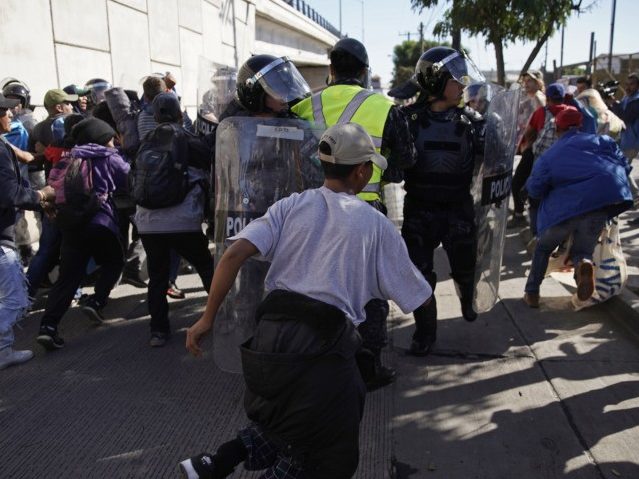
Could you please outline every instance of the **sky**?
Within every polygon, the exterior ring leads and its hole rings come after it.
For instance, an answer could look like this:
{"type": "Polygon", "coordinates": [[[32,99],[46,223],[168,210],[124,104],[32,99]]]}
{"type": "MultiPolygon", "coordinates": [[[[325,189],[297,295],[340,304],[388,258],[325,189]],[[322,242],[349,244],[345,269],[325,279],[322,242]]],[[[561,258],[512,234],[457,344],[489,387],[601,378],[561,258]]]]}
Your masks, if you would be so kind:
{"type": "MultiPolygon", "coordinates": [[[[438,7],[418,13],[411,9],[409,0],[305,0],[309,5],[338,29],[340,24],[340,2],[342,13],[342,32],[363,42],[367,48],[373,73],[381,76],[384,85],[393,77],[392,48],[407,38],[399,33],[411,32],[411,39],[417,39],[419,22],[424,22],[425,39],[434,39],[432,29],[441,17],[447,2],[442,0],[438,7]]],[[[583,6],[595,3],[590,11],[581,15],[572,14],[565,27],[563,64],[569,64],[588,60],[591,31],[595,33],[597,55],[607,53],[610,45],[610,27],[612,16],[612,0],[583,0],[583,6]]],[[[637,19],[639,15],[639,0],[617,0],[613,53],[630,53],[639,52],[639,43],[636,39],[637,19]]],[[[486,45],[483,37],[470,38],[463,34],[461,43],[470,50],[470,55],[482,70],[494,70],[496,66],[494,50],[490,45],[486,45]]],[[[535,44],[518,42],[507,46],[505,50],[505,70],[520,70],[535,44]]],[[[561,35],[560,30],[548,41],[548,68],[552,69],[553,59],[560,65],[561,35]]],[[[538,69],[543,63],[545,52],[543,47],[531,66],[538,69]]]]}

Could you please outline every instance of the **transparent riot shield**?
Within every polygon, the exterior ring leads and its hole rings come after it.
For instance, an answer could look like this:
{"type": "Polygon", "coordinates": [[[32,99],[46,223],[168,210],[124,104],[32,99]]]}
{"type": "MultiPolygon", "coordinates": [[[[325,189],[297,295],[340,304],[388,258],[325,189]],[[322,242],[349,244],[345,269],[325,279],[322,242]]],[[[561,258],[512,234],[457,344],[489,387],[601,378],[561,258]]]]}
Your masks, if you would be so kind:
{"type": "MultiPolygon", "coordinates": [[[[226,247],[225,240],[237,234],[250,222],[262,216],[273,203],[293,193],[321,186],[324,178],[317,151],[321,131],[312,129],[308,123],[301,120],[270,118],[230,117],[221,122],[216,130],[215,205],[214,239],[215,245],[215,261],[217,265],[226,247]]],[[[242,267],[234,284],[220,308],[214,322],[214,355],[217,365],[225,371],[239,372],[241,368],[239,346],[252,336],[255,326],[255,312],[264,295],[264,282],[270,263],[251,257],[242,267]]]]}
{"type": "Polygon", "coordinates": [[[213,131],[216,125],[220,123],[220,118],[234,98],[236,87],[237,70],[235,68],[213,62],[204,57],[200,57],[198,68],[197,101],[197,114],[196,127],[199,133],[203,134],[207,134],[213,131]]]}
{"type": "Polygon", "coordinates": [[[513,164],[516,145],[517,119],[520,89],[494,91],[484,116],[486,122],[484,158],[478,170],[472,192],[474,201],[477,232],[477,243],[475,279],[474,308],[477,313],[489,311],[497,301],[507,218],[508,201],[511,187],[513,164]]]}

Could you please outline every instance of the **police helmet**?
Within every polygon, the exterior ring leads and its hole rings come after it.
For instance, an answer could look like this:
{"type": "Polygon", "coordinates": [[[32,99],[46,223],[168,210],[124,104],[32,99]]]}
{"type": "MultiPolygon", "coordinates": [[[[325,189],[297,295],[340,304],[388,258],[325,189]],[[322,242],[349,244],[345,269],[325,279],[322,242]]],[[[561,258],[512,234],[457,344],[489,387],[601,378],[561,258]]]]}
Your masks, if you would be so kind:
{"type": "Polygon", "coordinates": [[[485,82],[485,79],[481,73],[472,61],[464,52],[460,52],[452,48],[439,46],[429,49],[421,55],[417,63],[415,73],[417,81],[424,92],[428,95],[438,98],[442,96],[448,80],[452,78],[458,82],[465,86],[475,83],[485,82]]]}
{"type": "Polygon", "coordinates": [[[74,84],[66,85],[63,89],[66,93],[71,95],[86,96],[89,92],[85,89],[81,88],[74,84]]]}
{"type": "Polygon", "coordinates": [[[94,78],[89,80],[88,80],[84,86],[84,90],[86,90],[93,105],[96,105],[105,99],[104,92],[112,88],[111,83],[106,80],[99,78],[94,78]]]}
{"type": "Polygon", "coordinates": [[[6,97],[17,97],[20,101],[23,108],[28,108],[30,104],[30,91],[27,85],[22,82],[16,80],[5,84],[2,90],[2,94],[6,97]]]}
{"type": "Polygon", "coordinates": [[[369,61],[367,52],[365,47],[362,43],[355,39],[351,38],[345,38],[338,41],[334,46],[330,52],[337,52],[341,51],[349,54],[360,62],[364,67],[369,67],[369,61]]]}
{"type": "Polygon", "coordinates": [[[265,111],[265,95],[269,95],[275,99],[289,104],[302,99],[310,95],[310,88],[295,66],[288,57],[277,57],[267,54],[251,56],[241,67],[237,75],[237,96],[240,104],[250,112],[260,112],[265,111]]]}

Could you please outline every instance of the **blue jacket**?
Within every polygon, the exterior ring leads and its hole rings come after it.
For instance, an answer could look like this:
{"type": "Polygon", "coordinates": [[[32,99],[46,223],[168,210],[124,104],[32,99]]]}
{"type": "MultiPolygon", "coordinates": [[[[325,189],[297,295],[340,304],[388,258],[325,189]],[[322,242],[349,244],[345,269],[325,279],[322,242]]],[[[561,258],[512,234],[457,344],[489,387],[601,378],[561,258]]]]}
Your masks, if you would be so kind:
{"type": "Polygon", "coordinates": [[[538,215],[537,226],[540,235],[548,228],[580,215],[606,207],[611,218],[632,207],[632,198],[627,176],[630,170],[628,162],[613,139],[609,137],[583,133],[574,130],[566,133],[535,162],[531,175],[526,184],[526,188],[530,197],[541,200],[538,215]]]}

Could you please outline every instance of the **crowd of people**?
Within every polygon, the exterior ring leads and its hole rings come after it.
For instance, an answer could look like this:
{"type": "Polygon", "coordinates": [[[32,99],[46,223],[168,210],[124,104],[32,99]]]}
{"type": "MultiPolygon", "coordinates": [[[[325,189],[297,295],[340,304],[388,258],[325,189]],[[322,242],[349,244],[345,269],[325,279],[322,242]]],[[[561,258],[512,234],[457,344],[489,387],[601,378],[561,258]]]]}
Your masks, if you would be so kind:
{"type": "MultiPolygon", "coordinates": [[[[226,478],[240,462],[270,478],[349,478],[357,470],[359,426],[366,392],[392,383],[396,371],[381,364],[381,353],[387,342],[386,322],[391,299],[406,313],[414,312],[415,330],[408,354],[425,357],[433,350],[437,335],[434,252],[442,244],[459,292],[462,317],[475,322],[477,216],[472,191],[485,156],[486,117],[491,88],[466,54],[445,46],[423,52],[415,68],[416,101],[404,107],[369,89],[369,60],[364,45],[346,37],[331,49],[328,86],[314,94],[289,59],[257,54],[246,61],[238,71],[236,96],[214,120],[237,117],[304,121],[323,131],[316,149],[324,184],[303,183],[296,192],[273,191],[259,218],[225,238],[225,250],[215,267],[204,228],[216,182],[216,128],[198,128],[181,107],[172,74],[150,74],[143,82],[143,97],[101,79],[46,92],[43,103],[48,116],[38,123],[31,109],[30,91],[25,83],[13,78],[0,86],[0,369],[32,359],[33,351],[14,349],[13,327],[45,285],[48,289],[36,341],[50,352],[65,347],[58,325],[75,300],[86,316],[100,324],[111,291],[121,280],[146,289],[150,316],[149,346],[160,347],[172,338],[167,297],[185,297],[175,283],[182,258],[198,273],[208,297],[204,314],[187,332],[187,350],[201,356],[200,341],[210,330],[244,263],[257,256],[271,265],[251,280],[262,283],[266,294],[256,307],[254,336],[240,347],[247,389],[245,405],[250,424],[212,454],[204,453],[180,463],[185,478],[226,478]],[[403,182],[406,194],[401,234],[386,216],[382,184],[403,182]],[[40,237],[37,253],[32,251],[24,210],[34,210],[40,237]],[[81,295],[83,279],[96,268],[94,294],[81,295]],[[53,265],[60,265],[55,284],[46,285],[53,265]],[[146,260],[148,284],[140,273],[146,260]]],[[[532,226],[535,248],[523,299],[531,307],[540,307],[539,291],[551,253],[569,238],[580,301],[594,295],[596,267],[591,256],[606,223],[634,205],[630,163],[639,150],[639,75],[629,75],[623,100],[602,97],[584,76],[571,95],[560,82],[545,86],[540,72],[529,70],[523,77],[515,146],[521,158],[512,180],[514,211],[508,227],[532,226]]]]}

